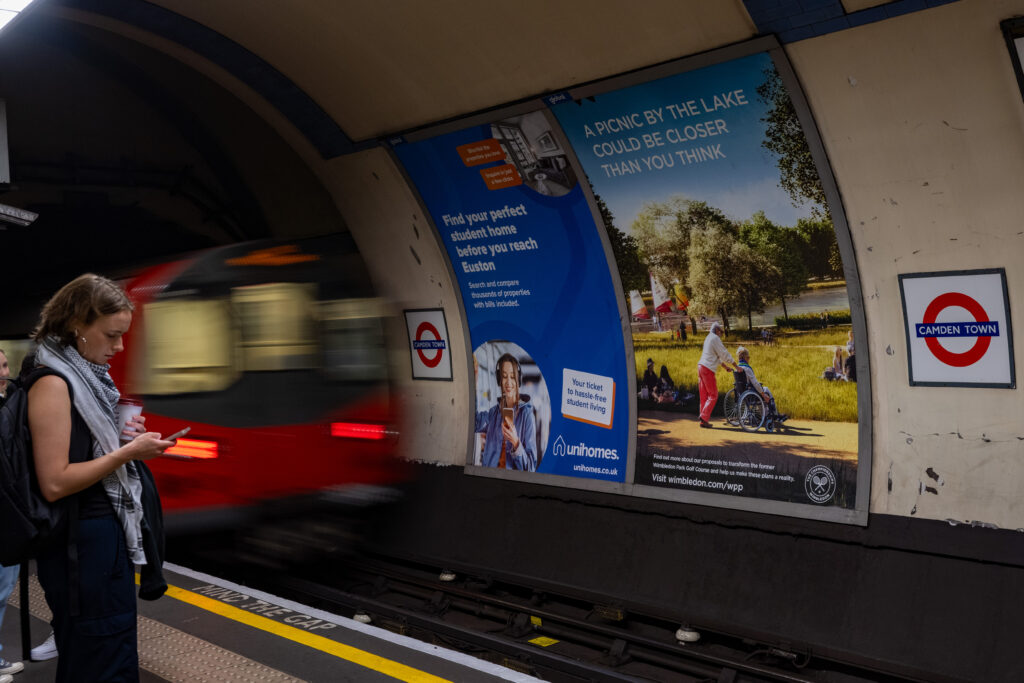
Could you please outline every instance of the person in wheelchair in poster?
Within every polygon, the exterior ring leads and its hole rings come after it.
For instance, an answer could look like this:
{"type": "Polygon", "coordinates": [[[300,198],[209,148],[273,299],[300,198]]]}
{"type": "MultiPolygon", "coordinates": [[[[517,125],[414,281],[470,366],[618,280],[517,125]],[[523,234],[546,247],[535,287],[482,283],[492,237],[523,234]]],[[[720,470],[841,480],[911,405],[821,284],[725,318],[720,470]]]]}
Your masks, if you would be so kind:
{"type": "Polygon", "coordinates": [[[759,383],[753,370],[749,363],[750,354],[748,349],[742,346],[737,349],[738,369],[734,374],[735,386],[725,395],[724,406],[725,418],[729,424],[740,427],[746,431],[756,431],[763,426],[766,432],[773,432],[781,429],[789,416],[778,412],[774,398],[770,390],[759,383]]]}

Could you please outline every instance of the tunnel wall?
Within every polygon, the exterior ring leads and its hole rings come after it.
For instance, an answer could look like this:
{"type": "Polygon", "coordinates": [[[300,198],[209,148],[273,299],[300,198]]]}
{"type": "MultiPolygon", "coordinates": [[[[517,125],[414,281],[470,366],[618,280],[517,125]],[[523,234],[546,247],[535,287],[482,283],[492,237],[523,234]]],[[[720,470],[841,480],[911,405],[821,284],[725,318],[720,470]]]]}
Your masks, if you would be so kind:
{"type": "MultiPolygon", "coordinates": [[[[847,212],[865,301],[873,385],[874,453],[871,512],[997,525],[1008,529],[1024,529],[1024,500],[1019,496],[1024,475],[1024,393],[1018,389],[911,387],[908,382],[906,337],[897,274],[1002,267],[1006,268],[1011,318],[1019,326],[1024,320],[1024,270],[1019,266],[1024,247],[1020,216],[1024,214],[1024,198],[1018,188],[1024,173],[1024,106],[998,22],[1024,10],[1022,3],[966,1],[791,44],[787,49],[815,114],[847,212]]],[[[1021,358],[1021,333],[1015,331],[1015,357],[1021,358]]]]}
{"type": "MultiPolygon", "coordinates": [[[[964,1],[787,45],[787,50],[819,127],[849,221],[866,309],[873,395],[873,471],[871,511],[1012,529],[1024,528],[1024,505],[1016,494],[1024,477],[1020,421],[1024,400],[1020,390],[909,386],[906,345],[898,273],[1006,267],[1012,319],[1024,320],[1019,291],[1024,278],[1011,256],[1024,253],[1024,240],[1016,224],[1023,198],[1015,189],[1024,161],[1024,148],[1021,99],[998,22],[1024,8],[1024,3],[964,1]]],[[[390,268],[394,235],[410,231],[384,232],[358,208],[381,200],[333,181],[329,183],[364,250],[382,259],[374,271],[397,292],[406,288],[407,270],[390,268]]],[[[441,419],[454,430],[467,428],[466,413],[455,404],[427,400],[420,427],[432,433],[432,421],[441,419]]],[[[397,181],[383,203],[403,205],[405,223],[420,210],[397,181]]],[[[364,174],[390,162],[372,154],[361,154],[343,162],[364,174]]],[[[416,266],[452,290],[442,259],[416,266]]],[[[430,452],[418,456],[444,463],[464,463],[464,453],[435,449],[430,452]]],[[[454,434],[445,442],[462,449],[462,440],[454,434]]]]}
{"type": "MultiPolygon", "coordinates": [[[[376,551],[478,574],[522,580],[601,602],[611,601],[631,609],[929,680],[1014,680],[1015,653],[1005,634],[1021,631],[1020,611],[1006,601],[1020,592],[1024,559],[1024,511],[1019,494],[1024,472],[1021,390],[909,386],[899,273],[1005,267],[1012,319],[1022,320],[1020,256],[1024,254],[1020,184],[1024,162],[1024,109],[998,22],[1024,10],[1024,3],[964,1],[785,46],[817,122],[848,219],[864,298],[871,363],[873,479],[869,523],[861,529],[733,511],[469,477],[458,467],[424,467],[407,500],[379,523],[371,537],[376,551]]],[[[435,419],[449,423],[448,438],[419,457],[456,465],[465,459],[460,432],[468,429],[463,408],[434,399],[410,428],[427,435],[435,419]]],[[[345,216],[369,247],[378,239],[346,203],[345,216]]],[[[370,154],[347,161],[365,172],[387,161],[370,154]]],[[[417,210],[396,181],[390,200],[417,210]]],[[[439,255],[434,275],[451,287],[439,255]]],[[[368,196],[347,200],[368,207],[368,196]]],[[[1022,349],[1018,331],[1013,351],[1022,349]]],[[[350,189],[335,184],[339,196],[350,189]]]]}
{"type": "Polygon", "coordinates": [[[445,259],[432,228],[400,171],[384,148],[378,148],[339,158],[324,165],[326,184],[333,192],[378,286],[381,294],[391,300],[397,313],[404,309],[440,308],[444,310],[450,342],[453,382],[412,380],[410,353],[403,319],[392,335],[392,355],[399,395],[405,406],[401,440],[402,453],[409,459],[446,465],[463,464],[468,443],[469,416],[472,412],[467,345],[456,290],[448,271],[445,259]]]}

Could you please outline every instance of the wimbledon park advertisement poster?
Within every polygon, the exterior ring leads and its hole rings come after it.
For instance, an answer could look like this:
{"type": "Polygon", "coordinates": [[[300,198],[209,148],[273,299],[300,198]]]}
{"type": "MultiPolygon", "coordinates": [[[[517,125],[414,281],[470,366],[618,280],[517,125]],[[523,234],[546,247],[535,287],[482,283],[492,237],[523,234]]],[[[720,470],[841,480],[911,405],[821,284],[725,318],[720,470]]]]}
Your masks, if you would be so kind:
{"type": "Polygon", "coordinates": [[[633,245],[632,262],[617,264],[624,287],[629,290],[638,398],[636,484],[806,504],[852,508],[855,504],[857,453],[856,383],[842,374],[844,357],[853,352],[848,312],[844,324],[830,324],[829,310],[848,309],[845,284],[835,260],[835,234],[826,208],[819,203],[794,201],[793,193],[783,190],[779,145],[765,144],[770,138],[807,145],[788,96],[768,54],[760,53],[594,96],[551,106],[605,211],[610,233],[633,245]],[[789,414],[785,421],[771,420],[770,405],[765,405],[765,420],[755,430],[756,412],[727,414],[734,375],[719,367],[709,424],[702,428],[698,416],[702,401],[697,365],[712,322],[727,322],[725,347],[736,363],[742,346],[756,380],[774,394],[778,414],[789,414]],[[804,334],[775,328],[773,315],[805,314],[821,321],[820,329],[804,334]],[[841,371],[826,375],[824,369],[836,363],[841,371]]]}
{"type": "Polygon", "coordinates": [[[546,112],[539,111],[395,146],[396,153],[417,188],[438,229],[461,290],[473,348],[476,400],[474,465],[619,482],[625,481],[628,450],[629,394],[634,384],[624,360],[624,342],[616,293],[598,229],[566,153],[555,139],[546,112]]]}

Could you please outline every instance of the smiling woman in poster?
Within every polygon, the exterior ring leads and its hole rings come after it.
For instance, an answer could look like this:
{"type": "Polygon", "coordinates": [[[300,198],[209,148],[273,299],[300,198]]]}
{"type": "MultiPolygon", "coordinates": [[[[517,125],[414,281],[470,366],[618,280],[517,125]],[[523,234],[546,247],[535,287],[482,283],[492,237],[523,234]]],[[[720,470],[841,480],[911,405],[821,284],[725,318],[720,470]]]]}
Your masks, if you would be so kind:
{"type": "Polygon", "coordinates": [[[530,397],[519,392],[522,381],[522,373],[518,359],[510,353],[504,353],[496,363],[495,374],[501,394],[496,405],[489,410],[477,413],[475,431],[484,433],[485,437],[481,459],[482,466],[529,471],[537,471],[536,427],[530,397]]]}

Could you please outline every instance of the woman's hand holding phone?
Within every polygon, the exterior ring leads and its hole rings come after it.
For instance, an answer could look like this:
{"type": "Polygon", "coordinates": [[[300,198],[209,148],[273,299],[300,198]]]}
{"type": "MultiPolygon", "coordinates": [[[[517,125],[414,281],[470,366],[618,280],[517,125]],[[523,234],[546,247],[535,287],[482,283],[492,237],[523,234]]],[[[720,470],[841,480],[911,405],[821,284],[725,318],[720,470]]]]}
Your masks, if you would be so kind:
{"type": "Polygon", "coordinates": [[[179,438],[187,434],[191,429],[190,425],[169,436],[164,439],[170,441],[174,441],[179,438]]]}
{"type": "Polygon", "coordinates": [[[119,450],[127,453],[129,460],[148,460],[163,454],[165,450],[175,445],[174,440],[162,439],[159,433],[155,432],[147,432],[139,435],[119,450]]]}
{"type": "Polygon", "coordinates": [[[513,422],[514,410],[511,408],[502,408],[502,433],[505,440],[509,442],[513,450],[519,447],[519,438],[513,422]]]}

